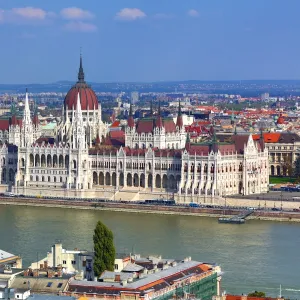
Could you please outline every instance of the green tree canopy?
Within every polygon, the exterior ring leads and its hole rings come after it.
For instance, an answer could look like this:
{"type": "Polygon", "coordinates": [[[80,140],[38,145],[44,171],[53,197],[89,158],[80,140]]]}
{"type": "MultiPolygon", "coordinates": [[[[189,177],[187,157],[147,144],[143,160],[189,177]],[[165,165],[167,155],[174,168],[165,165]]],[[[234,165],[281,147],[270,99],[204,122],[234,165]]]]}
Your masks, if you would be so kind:
{"type": "Polygon", "coordinates": [[[264,292],[256,291],[255,292],[249,293],[248,296],[253,297],[266,297],[266,294],[264,292]]]}
{"type": "Polygon", "coordinates": [[[93,239],[94,245],[94,251],[95,255],[94,260],[94,272],[97,277],[101,275],[105,270],[112,271],[114,270],[114,266],[115,254],[116,253],[114,244],[113,239],[113,234],[111,230],[100,221],[99,220],[94,231],[93,239]]]}
{"type": "Polygon", "coordinates": [[[295,161],[294,164],[294,173],[295,177],[300,177],[300,156],[298,156],[295,161]]]}

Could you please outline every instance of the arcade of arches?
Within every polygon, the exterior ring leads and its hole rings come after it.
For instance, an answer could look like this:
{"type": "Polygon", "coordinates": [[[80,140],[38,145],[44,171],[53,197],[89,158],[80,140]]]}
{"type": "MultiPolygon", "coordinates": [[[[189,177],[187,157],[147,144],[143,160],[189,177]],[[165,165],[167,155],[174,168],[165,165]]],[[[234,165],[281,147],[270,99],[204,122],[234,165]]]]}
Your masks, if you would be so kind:
{"type": "Polygon", "coordinates": [[[129,187],[152,188],[162,188],[168,190],[176,191],[181,178],[179,175],[175,176],[176,175],[168,175],[164,174],[164,175],[157,174],[153,176],[152,174],[147,174],[127,173],[125,176],[122,171],[118,176],[116,172],[111,173],[109,172],[99,172],[93,171],[93,184],[96,186],[102,186],[125,187],[129,187]]]}

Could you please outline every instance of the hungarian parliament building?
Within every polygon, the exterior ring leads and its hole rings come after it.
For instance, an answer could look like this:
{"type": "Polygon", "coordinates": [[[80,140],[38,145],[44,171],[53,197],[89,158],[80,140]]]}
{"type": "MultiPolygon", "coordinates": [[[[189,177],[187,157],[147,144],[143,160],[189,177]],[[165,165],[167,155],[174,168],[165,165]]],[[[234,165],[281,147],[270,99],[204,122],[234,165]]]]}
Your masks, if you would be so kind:
{"type": "Polygon", "coordinates": [[[200,143],[192,143],[185,129],[180,104],[176,122],[171,118],[162,118],[159,107],[156,115],[151,111],[147,118],[134,119],[131,106],[124,134],[124,143],[115,144],[109,138],[109,125],[102,122],[101,106],[94,91],[86,82],[81,57],[77,82],[66,95],[62,111],[62,116],[54,137],[43,136],[36,109],[31,112],[27,91],[26,93],[23,116],[18,118],[14,106],[8,119],[0,119],[0,140],[2,141],[0,157],[1,167],[1,185],[8,191],[18,194],[34,196],[47,196],[131,200],[152,199],[160,197],[175,197],[176,201],[204,201],[211,198],[241,194],[246,195],[267,192],[269,183],[269,172],[268,151],[264,144],[263,136],[259,141],[254,141],[251,135],[233,135],[229,141],[219,142],[212,126],[210,133],[210,138],[200,143]]]}

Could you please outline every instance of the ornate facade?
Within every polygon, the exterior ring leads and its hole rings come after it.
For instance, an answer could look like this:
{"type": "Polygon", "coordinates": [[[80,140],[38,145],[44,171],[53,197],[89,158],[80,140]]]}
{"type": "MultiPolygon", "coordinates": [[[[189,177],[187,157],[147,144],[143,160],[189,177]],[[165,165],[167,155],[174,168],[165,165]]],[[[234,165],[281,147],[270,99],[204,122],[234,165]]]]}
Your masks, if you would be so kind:
{"type": "Polygon", "coordinates": [[[81,58],[77,84],[68,93],[64,102],[62,122],[59,126],[56,138],[41,137],[37,120],[31,119],[28,101],[28,94],[26,94],[25,105],[22,122],[11,121],[12,126],[20,126],[20,131],[13,131],[16,127],[10,127],[14,136],[10,142],[2,146],[0,153],[2,184],[8,185],[11,191],[19,194],[30,195],[72,196],[76,197],[103,198],[107,191],[111,198],[124,199],[126,192],[147,194],[148,199],[157,198],[157,194],[174,193],[181,199],[188,197],[219,197],[237,194],[254,194],[268,191],[269,174],[268,151],[261,140],[255,141],[249,136],[220,143],[211,129],[211,139],[201,143],[192,144],[184,129],[180,106],[176,123],[171,119],[161,117],[160,109],[156,116],[134,122],[131,108],[125,135],[125,142],[121,147],[107,143],[108,137],[100,139],[107,131],[107,126],[101,121],[101,107],[95,94],[85,82],[81,58]]]}

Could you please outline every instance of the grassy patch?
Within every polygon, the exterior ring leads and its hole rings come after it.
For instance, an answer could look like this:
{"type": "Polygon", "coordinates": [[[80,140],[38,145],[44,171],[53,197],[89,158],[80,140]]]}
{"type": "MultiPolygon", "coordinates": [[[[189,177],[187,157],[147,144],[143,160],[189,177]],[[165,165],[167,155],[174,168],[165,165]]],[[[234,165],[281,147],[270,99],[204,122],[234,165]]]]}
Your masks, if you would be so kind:
{"type": "Polygon", "coordinates": [[[284,177],[280,177],[270,176],[269,180],[270,182],[270,184],[278,184],[291,183],[295,183],[296,179],[297,178],[284,177]]]}

